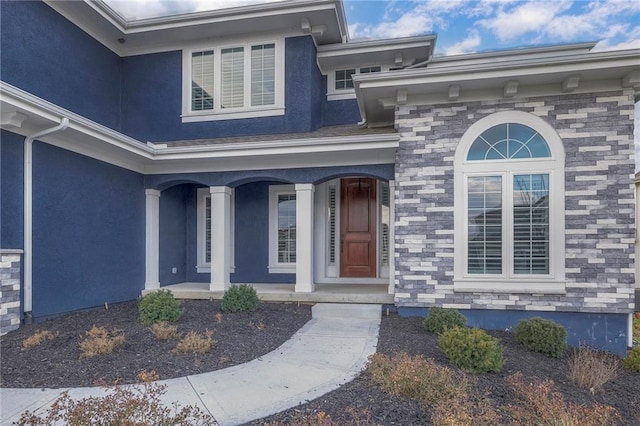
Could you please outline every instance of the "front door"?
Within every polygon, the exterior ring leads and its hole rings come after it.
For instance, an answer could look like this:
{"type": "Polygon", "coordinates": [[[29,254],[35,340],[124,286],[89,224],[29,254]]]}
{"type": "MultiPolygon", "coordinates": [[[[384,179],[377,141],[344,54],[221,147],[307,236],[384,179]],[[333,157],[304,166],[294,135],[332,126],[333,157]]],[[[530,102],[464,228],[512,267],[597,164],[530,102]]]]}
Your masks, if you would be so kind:
{"type": "Polygon", "coordinates": [[[376,180],[369,178],[346,178],[341,180],[341,213],[340,276],[345,277],[376,277],[376,266],[377,262],[376,249],[376,180]]]}

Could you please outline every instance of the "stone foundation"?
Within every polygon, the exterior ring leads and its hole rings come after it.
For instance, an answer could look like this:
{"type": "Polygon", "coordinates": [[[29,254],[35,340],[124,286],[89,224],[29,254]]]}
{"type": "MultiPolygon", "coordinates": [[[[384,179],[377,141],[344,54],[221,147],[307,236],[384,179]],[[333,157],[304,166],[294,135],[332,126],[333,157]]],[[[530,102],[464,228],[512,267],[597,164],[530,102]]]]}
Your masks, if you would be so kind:
{"type": "Polygon", "coordinates": [[[21,266],[22,250],[8,250],[2,249],[0,252],[0,336],[18,328],[20,324],[21,300],[21,266]]]}

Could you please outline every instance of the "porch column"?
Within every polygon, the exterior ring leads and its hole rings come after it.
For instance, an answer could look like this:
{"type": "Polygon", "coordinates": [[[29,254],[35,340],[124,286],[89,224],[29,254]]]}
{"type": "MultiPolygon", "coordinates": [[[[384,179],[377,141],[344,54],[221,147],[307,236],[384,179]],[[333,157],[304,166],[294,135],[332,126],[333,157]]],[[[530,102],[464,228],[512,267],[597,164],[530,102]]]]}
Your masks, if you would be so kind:
{"type": "Polygon", "coordinates": [[[296,277],[295,292],[314,292],[313,252],[313,235],[314,231],[313,227],[314,207],[314,184],[295,184],[296,196],[296,277]]]}
{"type": "Polygon", "coordinates": [[[388,256],[389,270],[389,275],[388,294],[395,294],[395,181],[390,179],[388,183],[389,187],[389,237],[388,248],[389,252],[388,256]]]}
{"type": "Polygon", "coordinates": [[[146,234],[145,257],[145,290],[157,289],[160,287],[159,278],[159,200],[161,192],[153,189],[145,189],[146,199],[146,234]]]}
{"type": "Polygon", "coordinates": [[[230,261],[231,239],[231,188],[224,186],[218,186],[216,187],[210,187],[211,201],[211,272],[210,291],[224,291],[230,286],[230,261]]]}

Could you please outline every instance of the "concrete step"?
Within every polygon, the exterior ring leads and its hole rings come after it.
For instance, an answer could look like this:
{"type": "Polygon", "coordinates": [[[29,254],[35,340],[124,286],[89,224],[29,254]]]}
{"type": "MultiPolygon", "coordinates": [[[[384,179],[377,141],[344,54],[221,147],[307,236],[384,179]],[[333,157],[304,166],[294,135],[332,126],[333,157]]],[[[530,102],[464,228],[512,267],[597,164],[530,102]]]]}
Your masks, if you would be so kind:
{"type": "Polygon", "coordinates": [[[329,303],[317,303],[312,308],[312,318],[341,318],[354,319],[379,320],[381,317],[382,306],[379,304],[351,304],[329,303]]]}

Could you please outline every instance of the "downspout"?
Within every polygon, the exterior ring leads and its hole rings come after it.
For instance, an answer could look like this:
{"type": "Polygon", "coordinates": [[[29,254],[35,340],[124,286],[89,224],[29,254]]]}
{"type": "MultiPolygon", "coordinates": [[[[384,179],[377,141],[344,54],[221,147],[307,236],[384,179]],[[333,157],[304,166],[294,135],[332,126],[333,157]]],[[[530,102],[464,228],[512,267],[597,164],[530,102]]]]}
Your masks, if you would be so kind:
{"type": "Polygon", "coordinates": [[[52,133],[65,130],[68,126],[69,122],[69,118],[63,117],[59,125],[35,133],[26,137],[24,143],[24,186],[23,190],[24,204],[24,253],[23,257],[24,267],[24,307],[23,311],[26,317],[30,318],[32,310],[32,280],[33,252],[32,229],[32,212],[33,208],[32,197],[32,186],[33,164],[32,160],[33,152],[33,141],[39,138],[52,133]]]}

